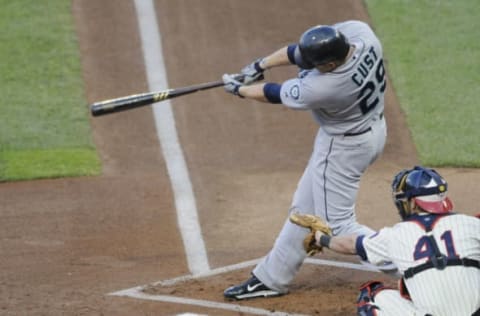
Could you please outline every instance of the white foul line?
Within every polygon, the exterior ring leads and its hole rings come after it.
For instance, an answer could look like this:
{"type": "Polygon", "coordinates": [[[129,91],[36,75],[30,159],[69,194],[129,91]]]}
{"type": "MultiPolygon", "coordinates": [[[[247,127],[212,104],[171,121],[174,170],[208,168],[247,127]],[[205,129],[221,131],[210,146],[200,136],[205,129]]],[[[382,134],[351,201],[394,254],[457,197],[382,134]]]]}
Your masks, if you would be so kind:
{"type": "Polygon", "coordinates": [[[189,305],[233,311],[242,313],[246,313],[256,315],[286,316],[307,316],[309,315],[287,313],[278,311],[274,312],[265,309],[233,304],[202,300],[171,296],[167,295],[151,295],[141,292],[135,291],[129,292],[127,289],[122,296],[128,296],[133,298],[156,301],[189,305]]]}
{"type": "MultiPolygon", "coordinates": [[[[158,286],[170,286],[191,280],[203,278],[225,273],[245,268],[256,265],[260,260],[260,258],[240,263],[222,267],[211,270],[195,275],[187,275],[167,280],[159,281],[146,285],[138,286],[110,293],[108,294],[114,296],[128,297],[140,299],[190,305],[241,312],[258,315],[291,315],[302,316],[299,314],[294,314],[282,312],[272,312],[267,310],[249,307],[242,305],[224,303],[180,297],[161,295],[154,295],[143,292],[147,287],[158,286]]],[[[309,258],[305,259],[305,264],[323,265],[364,271],[377,272],[381,271],[371,266],[346,262],[309,258]]]]}
{"type": "MultiPolygon", "coordinates": [[[[178,226],[183,240],[189,271],[194,275],[210,270],[207,254],[199,223],[195,199],[185,160],[182,149],[179,143],[170,102],[167,100],[153,105],[154,118],[158,136],[165,160],[167,169],[170,179],[174,196],[178,222],[183,224],[178,226]]],[[[166,90],[168,86],[158,25],[152,0],[135,0],[135,5],[139,27],[149,87],[151,91],[166,90]]]]}
{"type": "MultiPolygon", "coordinates": [[[[199,274],[193,275],[186,275],[166,280],[159,281],[149,284],[149,286],[170,286],[187,281],[200,279],[230,272],[250,267],[256,265],[261,259],[259,258],[227,266],[221,267],[204,272],[199,274]]],[[[356,270],[374,272],[382,272],[376,268],[372,265],[367,265],[362,262],[361,264],[338,261],[313,258],[306,258],[304,262],[306,264],[321,265],[328,266],[351,269],[356,270]]],[[[143,289],[146,285],[135,287],[135,289],[143,289]]]]}

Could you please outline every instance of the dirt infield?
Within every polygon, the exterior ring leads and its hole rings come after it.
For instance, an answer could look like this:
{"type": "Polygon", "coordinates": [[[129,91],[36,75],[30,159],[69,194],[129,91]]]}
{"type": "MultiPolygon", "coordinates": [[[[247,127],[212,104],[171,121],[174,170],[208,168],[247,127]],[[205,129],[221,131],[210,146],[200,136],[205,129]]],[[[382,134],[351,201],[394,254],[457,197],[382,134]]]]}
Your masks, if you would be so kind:
{"type": "MultiPolygon", "coordinates": [[[[147,107],[91,120],[94,137],[103,165],[103,174],[98,177],[34,181],[0,184],[0,250],[0,315],[178,315],[186,312],[207,315],[245,315],[249,313],[175,302],[156,301],[107,295],[113,292],[190,274],[178,225],[171,186],[157,137],[151,107],[147,107]]],[[[296,112],[279,107],[236,99],[219,88],[172,100],[176,124],[193,186],[210,267],[216,269],[259,258],[269,250],[285,218],[294,189],[309,156],[316,128],[308,113],[296,112]]],[[[353,18],[370,21],[360,1],[234,0],[155,0],[156,12],[163,40],[164,55],[170,88],[219,79],[224,72],[233,72],[252,60],[293,41],[309,26],[353,18]]],[[[133,0],[74,1],[74,13],[80,44],[86,94],[89,102],[146,91],[148,87],[133,0]]],[[[352,315],[358,284],[372,278],[393,281],[378,273],[345,268],[306,264],[292,284],[291,294],[277,298],[239,302],[238,306],[312,315],[352,315]]],[[[390,129],[385,154],[367,173],[362,182],[357,207],[359,220],[376,228],[396,222],[397,216],[390,199],[389,185],[394,172],[417,163],[416,154],[391,84],[387,91],[386,120],[390,129]]],[[[150,286],[144,293],[230,304],[222,296],[223,289],[248,277],[251,265],[235,270],[164,286],[150,286]]],[[[459,211],[479,213],[474,183],[480,181],[480,171],[467,169],[441,169],[450,184],[451,195],[459,211]]],[[[356,263],[355,258],[327,253],[316,258],[356,263]]],[[[293,74],[287,70],[272,70],[267,80],[282,80],[293,74]]]]}

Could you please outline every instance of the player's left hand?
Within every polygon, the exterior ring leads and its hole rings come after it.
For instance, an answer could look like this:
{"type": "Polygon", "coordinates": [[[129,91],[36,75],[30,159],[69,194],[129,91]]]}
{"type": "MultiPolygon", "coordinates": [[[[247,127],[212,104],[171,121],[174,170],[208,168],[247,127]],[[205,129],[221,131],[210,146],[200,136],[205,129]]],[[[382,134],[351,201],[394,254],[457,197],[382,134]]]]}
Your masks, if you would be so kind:
{"type": "Polygon", "coordinates": [[[239,88],[244,84],[238,80],[236,79],[239,78],[239,74],[225,74],[221,77],[224,83],[224,90],[232,94],[243,98],[244,97],[239,94],[239,88]]]}
{"type": "Polygon", "coordinates": [[[259,58],[250,64],[244,67],[241,71],[241,73],[245,76],[243,82],[243,83],[247,85],[264,79],[264,75],[263,74],[264,70],[265,69],[261,68],[260,63],[262,62],[263,58],[259,58]]]}
{"type": "Polygon", "coordinates": [[[329,226],[319,217],[313,215],[307,214],[295,213],[291,213],[289,218],[291,222],[300,226],[310,229],[310,233],[308,233],[304,239],[303,244],[304,249],[308,256],[312,256],[317,253],[322,251],[322,246],[317,242],[316,233],[319,240],[321,234],[332,236],[332,232],[329,226]]]}

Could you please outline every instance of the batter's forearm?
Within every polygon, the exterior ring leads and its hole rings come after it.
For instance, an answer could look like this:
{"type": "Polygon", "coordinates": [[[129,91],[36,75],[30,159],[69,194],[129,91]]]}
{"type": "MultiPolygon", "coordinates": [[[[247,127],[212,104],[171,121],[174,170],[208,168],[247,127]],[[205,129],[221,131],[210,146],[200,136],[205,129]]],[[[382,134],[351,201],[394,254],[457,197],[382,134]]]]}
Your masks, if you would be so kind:
{"type": "Polygon", "coordinates": [[[259,64],[261,68],[266,70],[267,69],[279,66],[287,65],[291,65],[291,63],[288,57],[287,48],[288,47],[284,47],[280,49],[269,55],[264,58],[263,59],[259,64]]]}
{"type": "MultiPolygon", "coordinates": [[[[266,84],[256,84],[254,85],[245,85],[240,87],[238,91],[239,95],[245,98],[248,98],[267,103],[280,103],[279,88],[273,92],[277,95],[273,99],[271,95],[267,97],[264,90],[266,84]]],[[[291,65],[288,55],[288,47],[286,46],[263,58],[259,63],[260,68],[265,70],[271,68],[286,65],[291,65]]]]}
{"type": "Polygon", "coordinates": [[[269,102],[265,96],[263,90],[265,84],[261,83],[263,84],[258,84],[241,86],[238,91],[241,96],[245,98],[248,98],[263,102],[269,102]]]}

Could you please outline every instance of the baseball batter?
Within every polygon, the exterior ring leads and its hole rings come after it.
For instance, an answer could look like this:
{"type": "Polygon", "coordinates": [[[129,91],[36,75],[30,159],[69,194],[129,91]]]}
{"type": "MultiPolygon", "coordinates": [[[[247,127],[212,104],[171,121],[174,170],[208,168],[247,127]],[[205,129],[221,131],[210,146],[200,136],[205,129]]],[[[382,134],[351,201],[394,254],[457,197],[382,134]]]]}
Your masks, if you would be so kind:
{"type": "MultiPolygon", "coordinates": [[[[281,48],[265,58],[260,58],[242,69],[242,74],[246,76],[242,82],[235,80],[235,75],[223,75],[226,91],[243,98],[250,98],[260,101],[281,104],[295,110],[309,110],[320,127],[316,136],[311,156],[293,198],[291,208],[319,216],[328,222],[334,235],[354,233],[367,235],[374,232],[369,228],[356,222],[355,205],[360,179],[369,165],[373,163],[383,151],[386,139],[386,122],[383,114],[386,77],[381,44],[368,24],[360,21],[347,21],[330,26],[323,25],[314,26],[303,33],[298,43],[281,48]],[[263,79],[265,70],[273,67],[294,64],[300,68],[297,77],[281,83],[270,83],[250,84],[263,79]]],[[[264,296],[274,296],[287,293],[289,284],[297,273],[307,254],[300,246],[305,236],[305,231],[287,220],[271,251],[255,268],[250,279],[240,285],[229,288],[223,294],[228,298],[240,299],[264,296]]]]}
{"type": "MultiPolygon", "coordinates": [[[[317,223],[316,227],[322,228],[315,232],[314,241],[317,247],[327,247],[338,252],[356,254],[374,264],[381,264],[386,261],[393,261],[403,275],[400,290],[388,289],[379,282],[370,282],[363,285],[358,301],[358,313],[363,316],[376,315],[402,316],[407,315],[463,316],[480,315],[480,219],[476,217],[453,213],[453,204],[447,196],[447,183],[435,170],[422,167],[401,171],[393,180],[392,189],[395,204],[403,221],[393,226],[381,229],[378,233],[368,236],[356,234],[330,237],[327,230],[317,223]]],[[[312,218],[307,218],[308,226],[301,215],[294,215],[291,220],[304,227],[311,227],[312,218]]]]}

